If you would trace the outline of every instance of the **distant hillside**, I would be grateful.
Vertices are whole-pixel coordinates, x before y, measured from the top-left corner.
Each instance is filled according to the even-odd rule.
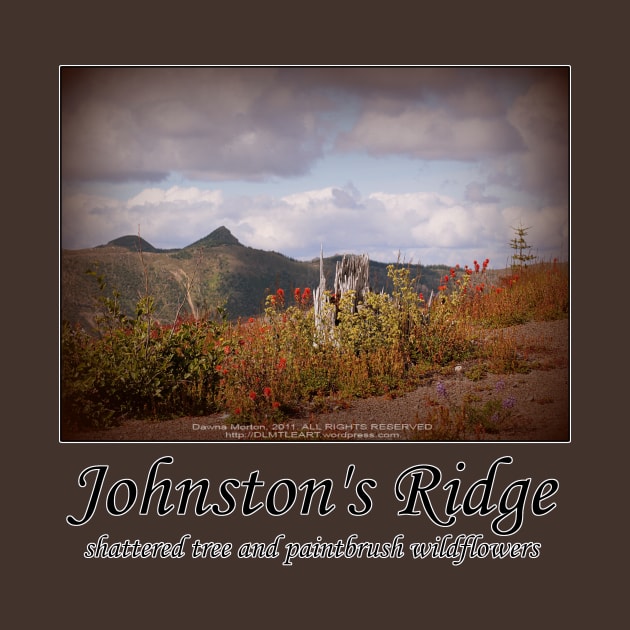
[[[127,236],[120,237],[111,241],[105,246],[99,246],[102,247],[110,246],[117,247],[121,247],[136,252],[143,252],[156,253],[160,251],[153,246],[141,237],[133,235],[125,235]]]
[[[259,315],[263,312],[266,296],[282,287],[289,296],[297,288],[316,288],[319,283],[319,258],[306,262],[294,260],[279,253],[256,249],[242,245],[227,228],[221,226],[200,240],[179,250],[160,250],[136,236],[124,236],[99,247],[81,250],[63,250],[61,254],[61,313],[63,319],[91,328],[99,308],[98,300],[99,294],[98,281],[87,271],[93,271],[103,276],[107,284],[109,297],[114,289],[119,292],[121,307],[126,314],[133,315],[137,301],[148,290],[155,300],[157,318],[165,323],[172,321],[180,307],[182,314],[213,315],[218,305],[225,305],[229,317],[233,319]],[[444,266],[416,267],[412,268],[412,277],[421,277],[418,289],[427,295],[438,286],[441,277],[448,268]],[[370,260],[370,284],[374,291],[391,289],[387,276],[387,264]],[[338,255],[324,259],[324,270],[328,289],[332,289],[336,262],[342,258]]]

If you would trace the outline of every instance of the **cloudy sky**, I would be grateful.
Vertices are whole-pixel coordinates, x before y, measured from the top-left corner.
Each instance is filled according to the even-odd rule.
[[[60,235],[62,248],[75,249],[97,246],[123,235],[138,234],[158,248],[184,247],[224,224],[244,245],[279,252],[304,261],[318,256],[322,244],[325,253],[367,253],[373,261],[460,264],[490,258],[492,268],[506,266],[512,252],[508,244],[518,224],[530,228],[527,239],[539,257],[569,259],[570,69],[564,67],[64,67],[60,68]]]

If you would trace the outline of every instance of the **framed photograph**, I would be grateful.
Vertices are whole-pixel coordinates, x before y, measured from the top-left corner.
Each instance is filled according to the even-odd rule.
[[[51,115],[31,117],[34,133],[46,128],[59,155],[54,186],[32,186],[43,209],[58,192],[57,224],[33,231],[40,252],[50,252],[50,233],[57,230],[56,267],[43,254],[38,270],[58,307],[53,327],[36,307],[31,332],[53,345],[43,387],[13,388],[36,403],[19,439],[34,449],[36,464],[15,449],[7,496],[18,534],[11,564],[31,578],[11,585],[10,600],[24,618],[105,626],[133,623],[186,626],[209,621],[228,628],[268,622],[293,627],[405,627],[418,624],[458,625],[481,613],[486,627],[529,627],[596,618],[611,589],[602,573],[604,551],[588,551],[587,538],[597,542],[614,488],[602,479],[615,444],[598,449],[592,389],[574,356],[598,357],[583,320],[598,280],[582,273],[574,242],[590,229],[582,219],[595,169],[573,162],[572,131],[581,128],[581,157],[593,99],[586,65],[553,55],[541,63],[352,65],[71,63],[68,57],[47,67],[46,98],[57,97],[58,127],[49,130]],[[51,171],[50,154],[42,152],[40,168]],[[16,383],[28,372],[15,370]]]

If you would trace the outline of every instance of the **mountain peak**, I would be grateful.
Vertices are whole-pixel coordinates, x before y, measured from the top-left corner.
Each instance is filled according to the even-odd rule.
[[[113,246],[122,247],[134,251],[140,251],[154,253],[158,251],[154,246],[142,238],[136,235],[126,235],[108,242],[106,246]]]
[[[241,245],[237,238],[233,236],[229,229],[224,226],[221,226],[203,238],[189,245],[188,248],[193,247],[213,247],[223,245]]]

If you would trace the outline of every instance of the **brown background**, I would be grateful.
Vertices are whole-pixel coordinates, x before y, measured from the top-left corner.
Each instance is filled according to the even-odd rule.
[[[602,195],[615,180],[609,142],[604,144],[619,79],[610,64],[617,55],[614,33],[592,35],[592,16],[551,10],[548,2],[540,9],[497,5],[496,10],[447,8],[442,16],[390,5],[361,6],[354,12],[303,5],[276,12],[266,5],[240,6],[233,16],[176,5],[132,13],[128,5],[37,9],[37,15],[11,15],[5,26],[13,31],[5,76],[5,125],[11,136],[6,187],[16,194],[4,204],[5,229],[11,229],[11,265],[5,269],[4,333],[7,398],[3,467],[5,574],[9,576],[9,615],[25,628],[54,622],[73,628],[216,626],[240,628],[252,623],[280,627],[406,627],[438,622],[442,628],[465,622],[490,628],[566,627],[574,622],[606,628],[605,617],[615,615],[615,584],[609,570],[620,563],[625,525],[614,497],[621,469],[613,449],[622,445],[616,426],[626,421],[597,374],[606,332],[596,336],[598,311],[581,291],[605,279],[594,265],[601,245],[592,215],[602,219],[615,210]],[[572,442],[568,444],[241,444],[59,444],[57,438],[58,64],[305,64],[570,64],[572,68],[573,197],[572,224]],[[178,540],[185,532],[203,540],[270,541],[280,532],[290,541],[336,540],[355,532],[361,540],[386,541],[403,532],[407,542],[429,540],[446,533],[489,533],[489,519],[461,518],[452,530],[440,530],[423,517],[399,518],[392,485],[399,471],[418,463],[439,465],[447,480],[453,477],[457,460],[468,464],[463,480],[480,479],[492,461],[507,454],[515,463],[501,468],[502,480],[558,478],[557,510],[539,519],[529,515],[514,540],[542,542],[542,555],[538,560],[467,561],[455,568],[446,560],[305,560],[284,568],[278,560],[83,560],[85,545],[107,532],[111,539]],[[76,483],[84,467],[108,463],[112,479],[131,478],[142,488],[151,462],[164,455],[174,456],[175,464],[161,468],[161,478],[209,478],[214,485],[229,477],[244,479],[255,469],[268,484],[281,478],[334,478],[336,510],[329,516],[237,517],[140,517],[137,510],[117,519],[102,510],[86,527],[72,528],[64,522],[68,514],[80,515],[87,495]],[[377,479],[373,512],[362,518],[347,516],[348,493],[341,489],[346,467],[355,463],[358,476]],[[611,162],[603,187],[602,151]]]

